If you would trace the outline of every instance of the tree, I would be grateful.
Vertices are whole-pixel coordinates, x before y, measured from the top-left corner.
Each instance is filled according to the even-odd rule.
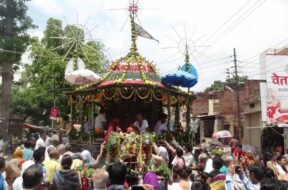
[[[67,83],[64,79],[65,68],[68,60],[76,55],[82,58],[85,63],[87,68],[97,73],[103,72],[108,62],[104,50],[104,45],[99,41],[94,41],[84,42],[87,46],[83,47],[88,59],[86,57],[83,52],[78,50],[74,47],[64,61],[64,57],[70,47],[65,47],[60,45],[68,43],[64,40],[70,37],[72,30],[79,30],[80,34],[83,33],[81,29],[73,25],[69,25],[63,28],[61,20],[51,18],[47,21],[47,25],[44,31],[44,36],[42,40],[35,39],[31,45],[31,52],[30,56],[33,64],[25,66],[25,72],[28,78],[29,84],[29,88],[22,90],[19,86],[15,85],[13,98],[12,99],[12,112],[19,114],[24,119],[30,118],[34,124],[45,125],[49,125],[50,123],[49,116],[50,110],[54,102],[56,103],[56,107],[60,110],[61,116],[64,120],[68,120],[70,110],[67,104],[67,99],[64,91],[73,90],[74,87]],[[80,39],[84,40],[83,35]],[[57,38],[60,36],[64,38]]]
[[[225,85],[226,86],[232,89],[236,89],[235,88],[237,84],[237,80],[235,76],[231,76],[233,77],[227,77],[225,81],[224,82],[219,80],[214,81],[212,85],[211,86],[206,88],[205,91],[223,91],[225,89]],[[238,78],[239,82],[239,86],[243,85],[244,83],[248,78],[247,76],[239,76]]]
[[[231,77],[229,77],[226,79],[226,83],[230,88],[235,89],[235,88],[237,84],[237,80],[235,76],[234,75]],[[248,77],[244,75],[245,76],[238,76],[239,84],[239,86],[243,85],[245,82],[246,80],[247,82]]]
[[[213,82],[213,84],[209,87],[207,87],[205,91],[223,91],[225,87],[225,82],[219,81],[221,80],[217,80]]]
[[[27,14],[27,8],[26,4],[27,0],[1,0],[0,3],[0,48],[6,50],[17,52],[18,53],[4,52],[0,52],[0,61],[2,81],[1,89],[0,102],[0,116],[9,117],[9,111],[11,92],[13,80],[13,65],[19,64],[22,54],[26,49],[29,43],[29,37],[28,32],[27,34],[28,29],[35,28],[35,25],[32,24],[32,20]],[[5,132],[2,127],[0,132]]]

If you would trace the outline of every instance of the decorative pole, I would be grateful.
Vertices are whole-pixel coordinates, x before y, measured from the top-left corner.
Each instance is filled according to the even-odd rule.
[[[70,119],[69,117],[70,129],[72,126],[72,121],[73,107],[73,99],[71,94],[69,98],[70,102],[69,100],[70,108]]]
[[[178,98],[175,109],[175,128],[178,129],[179,129],[180,125],[180,103],[179,96]]]
[[[190,96],[190,88],[188,88],[188,100],[186,102],[186,109],[187,107],[186,114],[186,134],[188,138],[188,142],[190,142],[190,129],[191,131],[190,126],[191,122],[190,113],[190,103],[191,105]],[[190,64],[188,48],[188,44],[186,42],[185,51],[185,71],[190,73]]]
[[[191,103],[190,98],[189,96],[188,99],[186,102],[186,110],[187,108],[186,113],[186,131],[189,135],[190,131],[190,126],[191,122],[190,113],[190,101]]]
[[[131,1],[133,2],[129,5],[128,10],[130,13],[130,17],[131,33],[131,43],[130,54],[133,56],[135,56],[137,52],[136,40],[135,23],[135,16],[137,13],[139,9],[138,5],[133,1]]]
[[[135,14],[136,14],[138,10],[138,6],[133,2],[128,8],[130,18],[131,32],[131,46],[130,51],[127,57],[127,63],[125,67],[125,71],[123,72],[121,77],[118,80],[118,82],[123,82],[125,79],[131,62],[137,60],[135,61],[139,62],[138,60],[137,53],[136,38],[135,25],[134,20]],[[140,65],[139,68],[139,69],[141,73]],[[138,64],[139,66],[139,63]]]
[[[186,103],[187,104],[186,107],[187,111],[186,109],[186,134],[188,142],[194,143],[193,142],[193,138],[194,138],[192,134],[191,133],[191,119],[190,115],[191,111],[190,108],[191,100],[189,96],[188,99]]]
[[[180,123],[180,99],[181,98],[177,97],[178,100],[177,101],[175,107],[176,105],[175,110],[175,124],[174,126],[177,132],[176,133],[176,139],[179,143],[180,144],[184,143],[183,142],[183,130],[180,129],[181,124]]]
[[[186,42],[185,51],[185,70],[186,72],[190,72],[190,65],[189,54],[188,49],[188,45]]]
[[[136,40],[135,24],[134,21],[135,13],[137,12],[137,8],[133,8],[133,6],[132,4],[129,8],[130,13],[130,17],[131,31],[131,46],[130,50],[131,56],[135,56],[137,51]]]
[[[138,5],[133,1],[132,2],[131,6],[130,4],[128,10],[130,13],[131,34],[131,44],[130,53],[129,57],[127,70],[132,60],[136,61],[139,69],[140,75],[141,73],[142,78],[145,83],[147,82],[147,78],[144,72],[142,63],[142,59],[139,55],[137,51],[136,40],[137,34],[136,36],[135,20],[135,16],[137,13],[139,9]]]
[[[170,127],[171,113],[171,106],[170,93],[167,93],[168,98],[167,109],[167,126],[169,131],[170,131]]]
[[[91,115],[92,113],[92,119],[91,117],[92,121],[91,119],[92,127],[92,135],[90,135],[90,142],[93,142],[93,140],[95,136],[95,132],[94,119],[94,98],[92,101],[92,110]]]

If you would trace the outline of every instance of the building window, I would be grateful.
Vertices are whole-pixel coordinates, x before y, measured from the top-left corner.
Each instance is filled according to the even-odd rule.
[[[223,129],[229,131],[230,131],[230,125],[228,124],[224,124]]]

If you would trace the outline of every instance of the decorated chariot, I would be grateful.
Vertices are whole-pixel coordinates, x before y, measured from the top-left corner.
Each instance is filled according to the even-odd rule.
[[[132,43],[130,51],[127,55],[112,62],[107,71],[98,82],[83,85],[73,91],[66,92],[70,108],[70,114],[71,118],[70,123],[71,128],[69,134],[70,142],[75,150],[88,149],[96,156],[103,141],[103,137],[99,137],[98,131],[94,129],[95,123],[95,117],[100,108],[104,108],[107,120],[111,119],[116,112],[119,116],[123,127],[121,132],[112,132],[109,137],[105,145],[108,156],[108,162],[117,161],[121,161],[125,162],[135,170],[139,170],[139,164],[143,165],[147,163],[152,152],[152,143],[158,141],[163,138],[167,138],[172,131],[181,136],[181,140],[185,139],[190,142],[192,137],[190,129],[190,106],[194,96],[188,89],[188,92],[175,87],[173,83],[170,83],[173,77],[179,78],[186,77],[178,73],[167,76],[167,80],[163,80],[157,70],[154,64],[138,53],[136,43],[136,38],[139,34],[137,33],[135,21],[135,9],[131,8],[130,14],[131,28],[131,39]],[[160,137],[153,133],[154,129],[150,129],[148,133],[126,133],[126,130],[135,119],[134,117],[136,113],[142,113],[149,123],[149,126],[154,126],[160,116],[165,111],[167,115],[167,134]],[[180,108],[186,108],[186,126],[181,126],[180,121]],[[182,70],[185,75],[189,75],[192,66],[188,59]],[[189,85],[195,85],[197,77],[188,78],[184,85],[190,81]],[[157,169],[165,173],[165,169]],[[172,123],[172,114],[174,118]]]

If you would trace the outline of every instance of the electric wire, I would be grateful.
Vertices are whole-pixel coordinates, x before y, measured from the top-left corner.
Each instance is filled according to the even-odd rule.
[[[249,4],[250,0],[249,0],[245,2],[237,11],[222,24],[214,31],[212,35],[207,38],[207,40],[202,44],[206,44],[210,40],[216,35],[217,35],[218,32],[221,31],[222,28],[226,25],[237,15],[238,15],[238,12],[239,14],[242,10],[243,9]]]
[[[223,30],[225,31],[220,35],[219,36],[217,40],[216,39],[213,41],[214,43],[219,39],[223,38],[222,37],[222,36],[226,36],[230,33],[236,28],[244,21],[253,13],[255,13],[257,9],[258,9],[264,4],[266,0],[260,1],[262,0],[260,0],[258,1],[251,6],[248,10],[244,12],[242,19],[241,18],[240,16],[235,22],[230,25],[231,26],[225,29],[227,30]]]

